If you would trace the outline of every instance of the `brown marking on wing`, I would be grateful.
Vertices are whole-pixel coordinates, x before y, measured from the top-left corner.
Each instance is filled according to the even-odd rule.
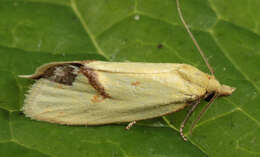
[[[103,101],[104,99],[105,98],[99,95],[94,95],[91,100],[93,103],[98,103]]]
[[[106,93],[104,88],[100,82],[99,82],[97,74],[91,69],[85,67],[81,67],[83,68],[80,68],[80,72],[82,73],[88,78],[89,82],[94,89],[96,89],[99,94],[105,98],[111,98],[108,93]]]
[[[61,65],[53,66],[47,69],[40,77],[41,78],[45,78],[51,81],[66,85],[70,85],[71,86],[75,79],[77,75],[77,70],[79,67],[79,65],[75,65],[65,64],[63,65]]]
[[[130,84],[133,86],[137,86],[141,84],[141,82],[137,81],[133,82]]]

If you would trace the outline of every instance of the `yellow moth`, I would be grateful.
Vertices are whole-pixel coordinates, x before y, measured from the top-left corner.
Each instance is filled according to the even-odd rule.
[[[35,74],[23,77],[31,78],[37,80],[27,95],[23,109],[24,113],[33,119],[62,124],[75,125],[97,125],[124,122],[128,122],[142,120],[162,116],[182,109],[186,106],[206,97],[212,93],[217,93],[220,95],[229,95],[233,92],[233,88],[225,85],[221,85],[214,77],[202,72],[195,67],[185,64],[147,63],[132,63],[93,61],[75,61],[73,62],[55,62],[44,65],[37,69]]]
[[[208,107],[211,102],[218,96],[230,95],[235,90],[232,87],[220,84],[215,78],[212,70],[212,75],[207,74],[190,65],[184,64],[158,63],[116,62],[92,61],[73,61],[69,62],[54,62],[46,64],[38,68],[34,74],[20,77],[35,79],[36,81],[26,97],[22,111],[29,117],[33,119],[54,123],[72,125],[98,125],[125,122],[132,122],[127,126],[128,130],[136,121],[158,117],[183,109],[186,106],[193,105],[183,122],[180,129],[182,137],[186,140],[182,132],[185,123],[194,109],[195,109],[201,99],[206,99],[209,95],[214,94],[214,96],[204,110]],[[178,10],[186,28],[190,34],[190,32],[182,17],[180,10],[178,0],[177,2]],[[196,40],[192,37],[196,44]],[[202,53],[201,49],[198,50]]]

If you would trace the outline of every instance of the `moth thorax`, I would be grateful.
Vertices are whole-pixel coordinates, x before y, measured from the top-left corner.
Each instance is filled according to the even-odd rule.
[[[209,76],[208,79],[209,77],[207,89],[208,93],[215,92],[219,93],[219,90],[221,87],[220,83],[213,77]]]

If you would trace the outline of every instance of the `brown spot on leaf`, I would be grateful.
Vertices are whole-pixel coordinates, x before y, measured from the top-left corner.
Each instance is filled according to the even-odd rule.
[[[163,48],[163,45],[162,44],[158,44],[157,47],[159,49]]]

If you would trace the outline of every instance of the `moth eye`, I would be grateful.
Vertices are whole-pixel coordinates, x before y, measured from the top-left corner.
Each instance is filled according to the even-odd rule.
[[[157,47],[159,49],[163,48],[163,44],[158,44]]]
[[[42,78],[45,78],[51,81],[52,81],[63,84],[68,85],[72,85],[79,71],[79,66],[77,65],[63,64],[65,65],[59,65],[48,68],[42,76]]]

